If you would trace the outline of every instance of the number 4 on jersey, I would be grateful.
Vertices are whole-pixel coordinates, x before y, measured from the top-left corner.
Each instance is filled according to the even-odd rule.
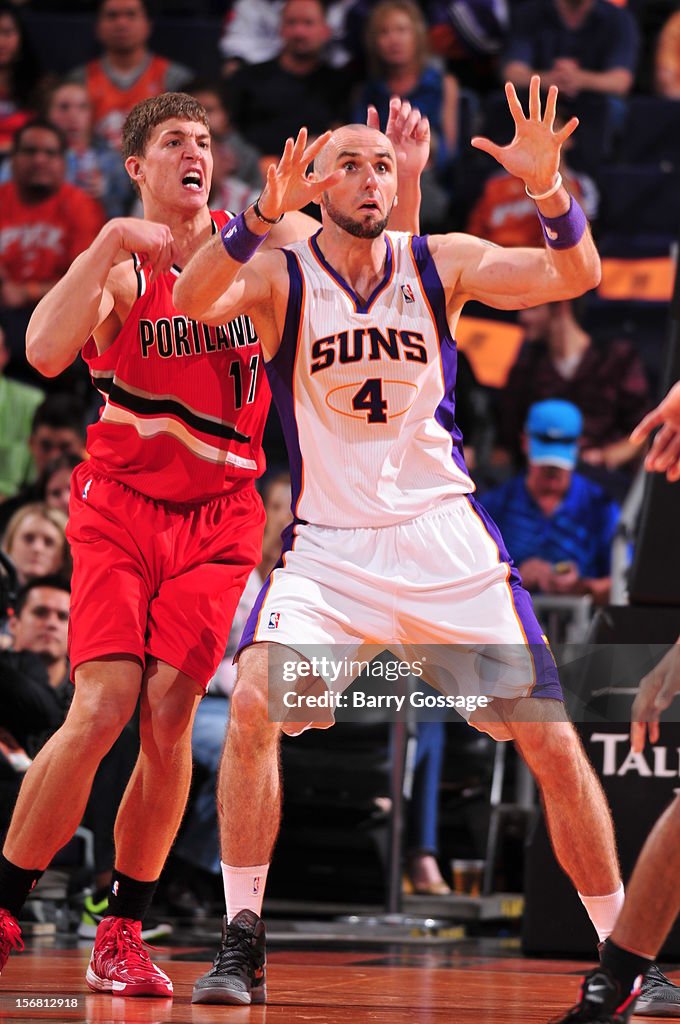
[[[381,378],[368,378],[352,398],[352,408],[356,411],[367,413],[367,423],[387,423],[387,402],[383,397]]]

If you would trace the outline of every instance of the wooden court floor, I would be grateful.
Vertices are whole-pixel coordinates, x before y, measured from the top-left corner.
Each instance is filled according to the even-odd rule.
[[[129,999],[89,993],[83,979],[89,951],[28,948],[25,953],[11,958],[0,981],[0,1021],[21,1024],[36,1022],[171,1022],[181,1024],[429,1024],[543,1024],[575,1001],[579,975],[593,964],[567,961],[531,960],[516,956],[480,956],[447,947],[432,949],[394,947],[366,950],[275,949],[270,953],[268,970],[269,1004],[263,1007],[191,1006],[192,982],[209,966],[210,951],[183,947],[158,949],[153,956],[174,980],[174,999]],[[24,1005],[33,1000],[39,1005]]]

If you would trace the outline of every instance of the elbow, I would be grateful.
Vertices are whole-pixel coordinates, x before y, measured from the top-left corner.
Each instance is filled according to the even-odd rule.
[[[41,336],[28,333],[26,339],[26,357],[29,364],[44,377],[51,378],[58,376],[67,367],[60,362],[57,362],[50,353],[49,346]]]

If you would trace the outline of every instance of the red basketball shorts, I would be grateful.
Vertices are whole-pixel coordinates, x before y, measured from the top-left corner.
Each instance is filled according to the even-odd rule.
[[[261,499],[251,481],[231,493],[200,505],[180,506],[154,501],[114,481],[95,474],[85,462],[73,472],[68,529],[74,564],[69,632],[69,653],[72,673],[82,663],[113,654],[132,655],[144,665],[149,657],[161,660],[183,672],[205,689],[223,656],[235,610],[249,575],[260,559],[264,517]]]

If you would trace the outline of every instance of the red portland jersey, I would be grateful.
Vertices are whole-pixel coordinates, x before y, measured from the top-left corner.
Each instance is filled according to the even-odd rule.
[[[209,326],[180,315],[172,303],[172,289],[180,269],[173,268],[150,284],[150,269],[140,269],[138,257],[133,255],[138,283],[138,297],[116,341],[100,356],[92,337],[82,350],[94,383],[106,399],[99,421],[88,429],[88,449],[93,469],[153,499],[184,503],[202,502],[226,493],[263,472],[265,464],[261,443],[271,395],[263,367],[260,345],[249,317],[241,316],[224,325]],[[231,216],[223,211],[212,213],[214,229],[219,230]]]

